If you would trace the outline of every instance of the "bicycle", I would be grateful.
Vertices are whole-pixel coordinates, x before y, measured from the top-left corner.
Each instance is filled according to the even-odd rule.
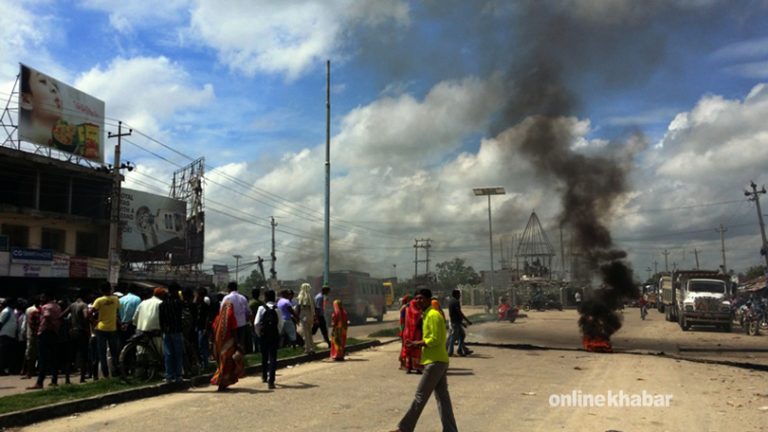
[[[152,380],[156,377],[162,377],[163,371],[163,361],[162,348],[157,339],[160,335],[160,331],[152,331],[148,332],[138,332],[127,341],[119,356],[120,371],[124,379],[132,378],[137,380],[148,381]]]

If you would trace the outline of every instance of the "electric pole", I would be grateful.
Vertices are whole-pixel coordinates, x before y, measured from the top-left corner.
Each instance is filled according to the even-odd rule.
[[[719,229],[715,229],[715,232],[719,232],[720,234],[721,243],[722,265],[721,263],[723,274],[727,273],[726,256],[725,252],[724,237],[724,233],[728,230],[721,224],[720,223]]]
[[[271,275],[271,279],[274,283],[276,280],[276,276],[277,274],[275,268],[276,259],[275,248],[275,228],[279,225],[275,221],[274,217],[270,217],[271,233],[271,267],[270,271]]]
[[[239,262],[242,257],[241,255],[237,254],[232,256],[236,259],[236,274],[235,283],[238,283],[239,285]]]
[[[698,251],[695,247],[694,250],[696,264],[696,268],[698,271],[699,267],[699,262]]]
[[[766,272],[768,272],[768,241],[766,238],[764,223],[760,204],[759,195],[767,193],[764,185],[761,190],[757,191],[757,185],[751,180],[750,185],[753,192],[745,191],[744,193],[750,201],[754,201],[756,205],[762,240],[761,253],[765,259],[766,267]]]
[[[118,283],[121,263],[120,254],[121,254],[120,212],[120,205],[121,185],[122,177],[120,171],[122,167],[120,160],[121,142],[121,137],[131,135],[132,128],[126,133],[122,133],[122,121],[118,121],[118,134],[108,133],[108,138],[117,138],[112,170],[113,182],[111,201],[110,226],[109,249],[109,260],[108,281],[115,290]]]
[[[665,272],[669,273],[668,256],[670,253],[669,251],[665,249],[663,253],[663,254],[665,257]]]

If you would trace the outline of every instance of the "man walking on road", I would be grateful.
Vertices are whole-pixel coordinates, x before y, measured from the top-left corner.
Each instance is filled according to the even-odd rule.
[[[270,389],[275,389],[275,375],[277,360],[277,352],[280,339],[280,329],[283,323],[282,315],[277,309],[275,302],[275,293],[272,289],[265,292],[265,304],[260,306],[257,311],[254,323],[256,331],[259,336],[261,357],[262,373],[262,381],[268,384]]]
[[[413,401],[409,409],[401,420],[395,432],[409,432],[413,431],[430,395],[435,392],[438,411],[440,415],[444,432],[458,432],[448,389],[447,374],[449,359],[446,347],[446,333],[445,320],[440,311],[430,308],[432,294],[429,289],[421,289],[415,297],[424,311],[423,318],[423,339],[418,341],[406,341],[411,346],[417,346],[422,348],[421,362],[425,367]]]
[[[328,335],[327,323],[325,318],[328,299],[328,295],[330,291],[330,287],[328,285],[324,285],[320,293],[319,293],[314,297],[315,307],[314,323],[312,327],[312,335],[315,335],[318,329],[320,330],[323,338],[330,349],[331,344]]]
[[[461,306],[461,291],[457,289],[452,291],[452,296],[448,304],[450,324],[450,335],[448,339],[448,355],[452,357],[454,349],[454,342],[457,342],[458,346],[457,350],[460,356],[465,356],[470,354],[474,351],[469,350],[464,344],[465,335],[464,326],[464,321],[471,326],[472,322],[464,315]]]

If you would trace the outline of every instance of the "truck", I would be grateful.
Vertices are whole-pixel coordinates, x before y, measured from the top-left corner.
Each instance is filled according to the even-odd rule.
[[[332,301],[337,299],[342,300],[345,309],[352,324],[356,325],[365,323],[368,317],[372,317],[381,323],[386,312],[386,291],[382,279],[371,277],[370,273],[348,270],[342,270],[329,272],[330,300]],[[314,286],[321,287],[323,276],[308,277]]]
[[[672,273],[672,314],[677,321],[683,331],[689,330],[692,325],[711,325],[727,332],[731,331],[730,277],[718,271],[696,270],[685,270]]]
[[[667,321],[672,321],[676,320],[676,317],[672,315],[674,309],[672,306],[672,278],[670,274],[662,274],[659,279],[658,286],[659,300],[657,304],[657,308],[659,312],[664,313]]]

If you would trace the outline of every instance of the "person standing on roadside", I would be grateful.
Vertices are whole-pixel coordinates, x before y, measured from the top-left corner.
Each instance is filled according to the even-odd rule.
[[[231,303],[234,309],[235,317],[237,324],[237,345],[242,348],[246,346],[246,335],[248,328],[247,324],[248,324],[249,311],[248,306],[248,299],[243,295],[238,292],[238,287],[237,282],[229,282],[228,287],[229,292],[222,300],[220,308],[223,308],[223,302],[228,301]]]
[[[400,421],[398,427],[394,432],[409,432],[413,431],[430,395],[434,392],[436,397],[437,406],[444,432],[458,432],[448,388],[447,375],[449,359],[446,347],[446,330],[445,321],[441,313],[430,307],[432,293],[429,289],[421,289],[415,298],[424,311],[423,320],[423,339],[416,341],[407,341],[408,345],[422,349],[421,362],[424,366],[424,372],[418,385],[414,399],[409,409]]]
[[[75,301],[68,306],[63,315],[69,317],[69,324],[70,340],[73,349],[75,365],[77,366],[80,372],[80,383],[85,382],[85,378],[89,368],[88,353],[88,343],[90,335],[90,322],[88,316],[88,303],[87,305],[88,291],[85,289],[81,289],[79,294]]]
[[[117,362],[119,358],[119,340],[117,331],[118,313],[120,309],[120,305],[118,297],[112,294],[112,288],[110,284],[104,283],[101,287],[102,296],[95,300],[92,308],[97,320],[95,329],[98,357],[103,377],[110,377],[110,368],[107,359],[107,347],[109,347],[110,356],[113,362],[113,370],[117,372]]]
[[[257,334],[259,335],[262,366],[262,381],[268,384],[269,389],[275,389],[275,376],[277,360],[277,353],[280,341],[281,329],[284,323],[282,315],[278,309],[275,302],[275,293],[272,289],[265,292],[265,304],[258,308],[254,324]]]
[[[281,337],[282,341],[281,346],[285,347],[290,346],[295,347],[297,339],[296,324],[298,317],[295,310],[293,309],[291,300],[292,296],[289,290],[285,290],[281,292],[281,297],[277,303],[277,308],[281,316],[283,323],[281,330]]]
[[[308,283],[303,283],[300,287],[300,291],[297,300],[297,314],[298,312],[304,343],[304,354],[313,354],[314,350],[313,335],[311,329],[312,325],[314,324],[316,312],[314,305],[314,300],[311,295],[311,285]]]
[[[248,328],[251,335],[253,344],[251,348],[254,353],[259,352],[260,344],[258,337],[255,331],[254,321],[259,307],[265,303],[260,300],[261,290],[260,288],[252,288],[251,299],[249,302],[249,311],[250,313],[248,323]]]
[[[209,355],[210,321],[210,306],[205,302],[207,293],[206,287],[198,287],[195,293],[192,306],[194,311],[194,326],[196,335],[197,351],[199,358],[200,370],[204,371],[208,368]]]
[[[136,293],[137,287],[134,285],[130,285],[128,289],[128,293],[119,299],[120,307],[119,318],[120,324],[119,333],[121,345],[124,345],[130,337],[134,335],[136,329],[132,319],[138,306],[141,302],[141,298]]]
[[[32,299],[32,304],[26,309],[25,314],[26,318],[24,322],[27,339],[24,360],[24,375],[21,379],[31,379],[34,375],[35,365],[38,359],[38,341],[37,336],[40,324],[40,296],[34,296]]]
[[[324,285],[320,293],[317,294],[314,298],[315,313],[314,318],[314,322],[312,328],[312,335],[315,335],[318,329],[319,329],[324,340],[330,349],[331,343],[329,339],[327,323],[325,316],[328,302],[328,296],[330,292],[330,288],[328,285]]]
[[[17,342],[18,324],[16,309],[16,299],[9,299],[4,305],[0,314],[0,375],[5,375],[14,373],[15,363],[15,355]]]
[[[38,343],[38,354],[39,358],[38,367],[38,376],[36,384],[26,389],[42,389],[46,376],[50,373],[52,377],[50,386],[57,386],[58,374],[58,369],[56,366],[56,355],[55,350],[58,340],[58,333],[60,329],[62,312],[60,308],[52,294],[47,292],[41,295],[41,299],[40,324],[37,335]]]
[[[159,306],[160,318],[160,325],[162,333],[163,343],[163,353],[166,377],[166,382],[182,382],[183,359],[184,349],[182,332],[183,332],[182,310],[183,306],[180,296],[180,286],[176,283],[170,283],[168,290],[168,295]]]

